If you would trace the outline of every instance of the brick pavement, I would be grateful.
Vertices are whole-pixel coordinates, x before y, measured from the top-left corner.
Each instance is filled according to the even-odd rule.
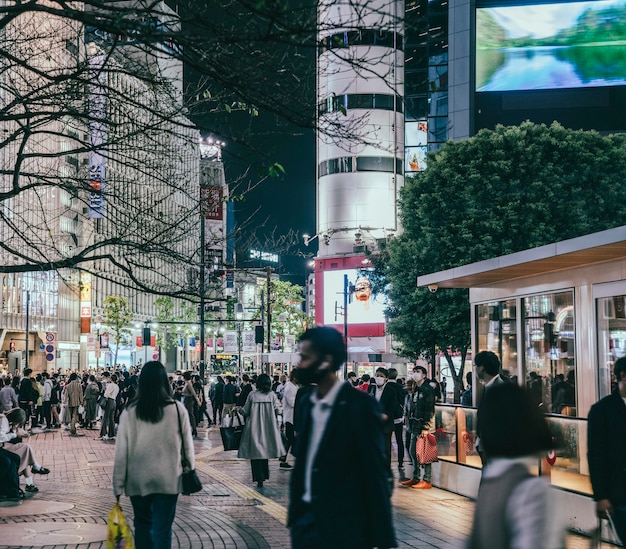
[[[111,489],[114,443],[94,440],[98,431],[81,431],[86,437],[70,438],[65,430],[31,436],[30,441],[39,460],[53,471],[50,475],[34,478],[41,491],[35,497],[20,504],[0,503],[0,548],[36,547],[55,548],[105,548],[106,518],[115,501]],[[180,496],[174,527],[173,547],[200,549],[289,548],[289,535],[285,525],[289,472],[279,470],[277,460],[270,463],[270,478],[260,490],[252,483],[249,462],[236,459],[236,452],[223,452],[218,429],[199,429],[201,438],[195,441],[198,471],[204,485],[204,490],[195,496]],[[393,496],[395,526],[400,548],[452,548],[460,546],[469,532],[473,509],[472,500],[441,490],[418,491],[398,487]],[[568,536],[568,549],[588,547],[588,540],[576,536]],[[128,498],[122,498],[122,506],[132,525],[132,511]]]

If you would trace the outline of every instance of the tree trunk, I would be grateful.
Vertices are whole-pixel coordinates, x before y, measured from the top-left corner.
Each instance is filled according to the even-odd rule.
[[[460,403],[461,394],[463,390],[463,383],[465,360],[467,353],[467,347],[465,347],[460,350],[461,354],[461,365],[457,373],[451,355],[446,348],[443,351],[444,355],[449,366],[454,383],[453,401],[456,405]]]

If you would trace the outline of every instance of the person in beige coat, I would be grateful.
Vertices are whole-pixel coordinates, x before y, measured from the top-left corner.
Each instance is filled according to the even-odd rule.
[[[244,428],[237,457],[251,460],[252,476],[258,487],[262,487],[265,480],[269,479],[269,459],[282,457],[286,453],[277,423],[276,415],[280,408],[280,404],[276,395],[271,389],[271,378],[266,374],[262,374],[257,377],[256,389],[248,397],[244,406],[238,410],[246,417],[246,424]]]
[[[174,519],[178,494],[182,492],[182,477],[181,448],[183,444],[191,469],[195,468],[195,458],[192,435],[187,411],[181,403],[173,400],[164,365],[153,360],[143,366],[139,379],[137,397],[122,413],[117,434],[113,475],[113,491],[118,501],[122,494],[129,496],[134,510],[135,542],[136,549],[171,547],[172,525]]]

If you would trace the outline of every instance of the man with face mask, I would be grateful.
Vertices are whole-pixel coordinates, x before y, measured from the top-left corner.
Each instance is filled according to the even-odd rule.
[[[330,549],[345,549],[388,548],[396,546],[390,503],[391,491],[387,478],[386,454],[381,415],[375,400],[338,379],[337,372],[346,358],[346,349],[342,336],[337,330],[327,327],[316,327],[306,331],[300,338],[299,345],[300,361],[295,371],[297,382],[304,386],[298,392],[294,414],[295,441],[292,452],[296,458],[291,480],[288,525],[291,530],[292,548],[297,549],[323,547]]]
[[[386,438],[387,448],[387,461],[389,469],[389,479],[393,479],[391,472],[392,437],[394,429],[394,420],[402,415],[401,408],[401,399],[398,394],[398,386],[394,383],[389,384],[389,374],[387,369],[380,367],[376,369],[375,378],[375,388],[372,394],[379,403],[382,416],[384,433]],[[405,471],[401,471],[402,476]]]
[[[409,452],[413,466],[413,474],[411,479],[401,482],[401,485],[417,489],[432,489],[432,464],[420,465],[416,453],[416,446],[419,435],[425,436],[434,431],[435,425],[435,396],[433,388],[427,383],[426,370],[423,366],[414,366],[412,378],[415,383],[410,402],[408,413],[409,429],[411,433],[411,437],[409,445]],[[422,468],[424,478],[420,479]]]

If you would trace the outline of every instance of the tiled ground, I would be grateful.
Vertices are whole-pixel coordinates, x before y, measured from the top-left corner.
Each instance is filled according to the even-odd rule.
[[[96,441],[97,431],[82,431],[86,437],[70,438],[64,430],[32,436],[30,441],[43,465],[53,470],[48,477],[35,477],[41,492],[21,505],[1,504],[0,509],[0,548],[36,547],[57,548],[105,547],[106,518],[115,501],[110,486],[115,443]],[[249,462],[236,459],[236,452],[222,452],[218,428],[207,430],[199,429],[201,438],[196,441],[197,469],[204,484],[204,490],[195,496],[180,496],[174,528],[173,547],[188,548],[260,549],[289,547],[289,535],[285,525],[289,472],[279,471],[277,461],[271,462],[271,478],[261,490],[252,484]],[[441,490],[418,491],[398,487],[393,496],[395,526],[400,548],[452,548],[461,546],[470,529],[473,506],[472,500]],[[569,536],[568,549],[588,547],[590,542],[584,538]],[[132,525],[132,513],[128,499],[122,498],[123,507]]]

